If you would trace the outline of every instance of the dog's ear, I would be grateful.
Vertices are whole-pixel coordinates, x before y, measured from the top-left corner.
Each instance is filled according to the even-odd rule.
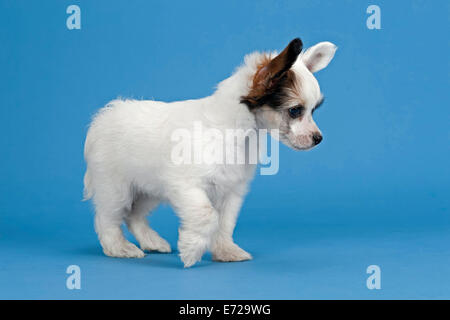
[[[278,55],[267,63],[259,68],[254,77],[253,82],[253,87],[262,87],[262,89],[268,89],[272,86],[282,77],[284,73],[290,69],[296,60],[301,51],[303,46],[302,42],[298,37],[290,42],[286,48]]]
[[[242,98],[241,102],[245,103],[250,107],[255,106],[261,98],[271,93],[278,82],[283,76],[292,66],[295,62],[303,47],[302,41],[298,38],[292,40],[284,50],[273,59],[266,59],[258,68],[253,78],[252,88],[247,96]]]
[[[306,51],[301,58],[307,68],[313,73],[321,70],[327,66],[334,56],[337,49],[337,46],[332,43],[328,42],[320,42],[312,47],[306,50]]]

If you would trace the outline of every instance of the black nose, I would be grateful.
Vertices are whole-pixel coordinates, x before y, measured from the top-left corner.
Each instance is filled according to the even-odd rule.
[[[314,133],[312,137],[314,144],[314,145],[318,145],[322,140],[323,138],[321,134],[319,133]]]

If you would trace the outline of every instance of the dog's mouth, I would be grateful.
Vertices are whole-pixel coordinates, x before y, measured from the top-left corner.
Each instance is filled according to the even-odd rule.
[[[315,145],[305,146],[300,146],[292,144],[289,140],[290,139],[283,138],[285,139],[281,139],[284,144],[290,148],[296,151],[307,151],[312,149],[316,146]]]
[[[296,151],[308,151],[314,148],[316,146],[314,145],[307,147],[302,147],[292,146],[291,148],[295,150]]]

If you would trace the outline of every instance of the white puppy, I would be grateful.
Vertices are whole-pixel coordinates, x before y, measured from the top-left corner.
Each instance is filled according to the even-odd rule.
[[[255,164],[206,163],[177,164],[172,160],[173,144],[173,132],[181,127],[192,131],[195,123],[200,122],[205,127],[224,132],[229,129],[278,129],[280,141],[297,150],[306,150],[320,143],[322,136],[312,117],[313,111],[324,101],[318,83],[313,73],[326,67],[335,54],[336,46],[328,42],[319,43],[302,54],[302,42],[297,37],[280,54],[254,53],[246,56],[244,64],[230,77],[220,83],[213,95],[202,99],[168,103],[153,101],[115,100],[99,111],[90,125],[85,144],[85,157],[88,167],[84,179],[85,189],[85,199],[93,198],[96,213],[95,226],[105,255],[116,257],[144,257],[144,250],[166,252],[172,251],[169,244],[149,227],[146,216],[162,202],[170,203],[181,220],[178,244],[179,254],[186,268],[200,260],[205,250],[210,249],[216,261],[239,261],[251,259],[251,255],[234,243],[232,236],[238,214],[249,183],[254,174]],[[120,226],[124,221],[140,245],[140,249],[125,239]],[[241,149],[246,148],[244,144],[233,144],[233,148]]]

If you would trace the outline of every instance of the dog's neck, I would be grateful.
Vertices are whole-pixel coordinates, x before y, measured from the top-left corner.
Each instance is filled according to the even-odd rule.
[[[230,99],[239,103],[243,96],[247,95],[251,89],[253,78],[257,70],[258,66],[261,62],[265,56],[265,54],[257,52],[255,52],[248,55],[244,57],[244,63],[236,69],[234,73],[228,78],[222,81],[217,85],[217,89],[214,95],[225,99]]]
[[[248,94],[252,84],[254,74],[256,73],[258,65],[264,57],[264,54],[256,52],[246,56],[243,64],[239,67],[236,70],[230,77],[222,81],[217,85],[217,89],[211,97],[215,108],[218,113],[224,112],[223,108],[226,108],[226,112],[232,114],[237,118],[246,118],[253,123],[248,123],[248,127],[256,129],[259,128],[258,124],[255,118],[255,114],[249,110],[247,106],[243,103],[241,103],[242,97]]]

